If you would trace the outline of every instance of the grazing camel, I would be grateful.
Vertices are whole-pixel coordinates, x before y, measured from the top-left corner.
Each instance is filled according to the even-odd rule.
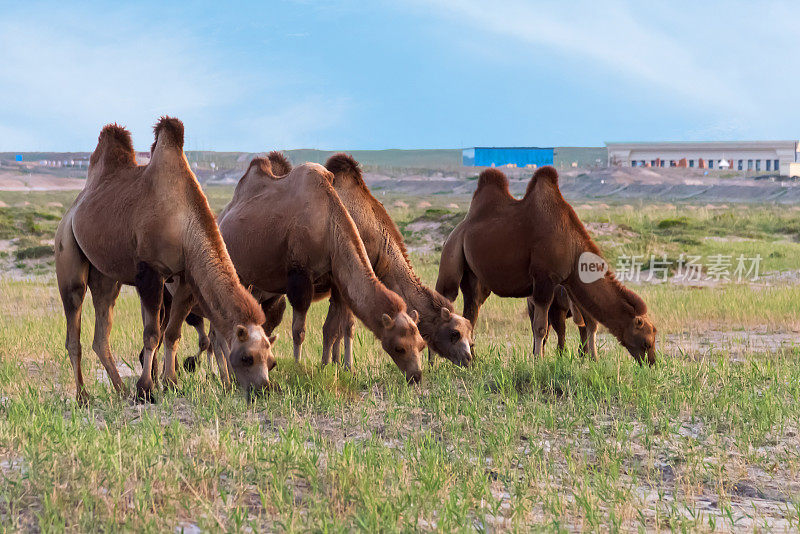
[[[242,281],[251,286],[263,297],[274,299],[285,293],[293,309],[292,329],[295,361],[299,361],[305,334],[305,317],[317,286],[330,288],[337,301],[345,304],[381,341],[382,346],[409,381],[418,382],[421,378],[420,353],[425,346],[416,324],[419,318],[416,309],[406,314],[406,305],[398,295],[388,289],[376,278],[355,224],[330,183],[334,177],[324,167],[314,164],[303,164],[282,177],[275,176],[269,158],[255,158],[238,184],[231,202],[219,216],[220,230]]]
[[[177,119],[164,117],[154,126],[155,136],[149,164],[137,167],[130,132],[116,124],[103,127],[91,158],[86,185],[58,227],[55,243],[57,280],[67,322],[66,346],[73,366],[78,401],[88,401],[81,370],[80,322],[82,305],[87,286],[91,291],[95,308],[96,320],[93,346],[117,391],[124,391],[109,345],[113,307],[122,284],[134,285],[140,297],[144,327],[144,363],[141,376],[137,382],[137,399],[151,399],[154,382],[151,374],[154,355],[161,338],[159,315],[162,307],[164,283],[170,277],[176,282],[165,339],[164,382],[173,385],[176,379],[174,360],[182,324],[196,295],[215,329],[230,345],[230,363],[241,386],[249,392],[269,386],[269,371],[275,363],[270,340],[263,331],[264,314],[255,300],[240,283],[224,245],[207,201],[183,154],[184,125]]]
[[[348,155],[341,153],[330,157],[324,166],[333,174],[333,185],[337,194],[355,223],[374,271],[379,280],[403,299],[408,308],[419,312],[420,319],[418,325],[420,333],[430,349],[458,365],[467,365],[471,362],[472,324],[459,315],[455,314],[452,302],[422,283],[415,273],[408,257],[402,236],[382,204],[372,195],[363,179],[358,162]],[[331,294],[330,288],[315,286],[314,300],[331,295],[331,303],[323,332],[323,364],[339,360],[339,342],[343,336],[345,348],[343,361],[344,367],[350,369],[352,362],[352,344],[354,321],[351,312],[336,294]],[[268,155],[274,170],[277,166],[282,174],[287,174],[292,166],[279,154],[274,152]],[[337,327],[343,328],[343,332],[336,331]]]
[[[548,312],[557,284],[563,285],[573,300],[591,317],[601,321],[640,364],[646,358],[651,365],[655,360],[655,328],[648,317],[645,303],[638,295],[623,286],[610,271],[591,283],[584,283],[579,276],[579,259],[585,251],[599,256],[600,252],[574,211],[560,193],[557,170],[549,166],[538,169],[533,176],[522,199],[518,201],[510,194],[507,177],[497,169],[488,169],[482,172],[467,215],[448,237],[443,248],[436,289],[451,300],[456,298],[460,286],[464,299],[464,316],[475,324],[481,306],[492,292],[502,297],[531,297],[532,303],[533,355],[540,355],[548,325]]]

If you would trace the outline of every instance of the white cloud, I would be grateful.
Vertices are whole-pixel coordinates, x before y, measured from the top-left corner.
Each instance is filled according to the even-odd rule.
[[[440,16],[466,24],[479,41],[491,46],[486,34],[521,43],[519,60],[543,53],[558,54],[594,65],[595,70],[621,82],[620,92],[641,99],[668,101],[716,113],[726,112],[753,118],[765,112],[764,90],[772,92],[771,98],[786,98],[764,86],[766,81],[776,82],[779,74],[798,82],[796,46],[788,46],[787,39],[795,40],[796,32],[787,27],[787,21],[800,19],[800,5],[775,2],[769,4],[755,3],[751,5],[715,3],[634,3],[618,1],[593,2],[485,2],[477,0],[436,0],[433,4],[412,0],[411,4],[429,12],[431,4]]]
[[[223,55],[231,49],[217,48],[201,27],[195,29],[169,20],[142,15],[142,11],[117,7],[91,13],[77,9],[25,10],[0,19],[0,56],[3,64],[0,73],[0,150],[92,150],[102,125],[115,121],[130,128],[136,148],[146,149],[152,140],[152,125],[162,113],[179,117],[186,123],[186,149],[220,149],[259,150],[264,146],[306,146],[330,140],[319,138],[346,112],[346,100],[332,94],[323,98],[307,94],[305,87],[311,86],[314,75],[280,65],[280,77],[269,67],[270,58],[259,58],[260,64],[253,68],[242,68],[242,60]],[[268,57],[268,45],[258,44]]]
[[[3,68],[0,72],[0,104],[6,124],[0,146],[6,148],[28,145],[21,130],[18,138],[9,138],[10,123],[36,129],[38,133],[36,145],[54,148],[86,148],[93,145],[100,126],[116,120],[132,129],[137,146],[147,146],[151,135],[149,129],[159,114],[185,115],[212,105],[219,105],[236,98],[239,92],[236,78],[230,72],[222,75],[198,59],[196,40],[173,29],[168,32],[156,27],[148,32],[134,23],[120,26],[118,18],[98,16],[91,19],[89,28],[68,18],[53,21],[43,17],[36,20],[8,16],[0,25],[0,48],[3,52]],[[63,147],[64,138],[73,146]]]

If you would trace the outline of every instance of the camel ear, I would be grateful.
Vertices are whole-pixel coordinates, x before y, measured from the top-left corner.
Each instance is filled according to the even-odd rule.
[[[451,311],[447,308],[442,306],[441,311],[441,318],[446,321],[452,320],[451,319],[452,315]]]
[[[245,326],[241,325],[237,325],[235,329],[235,333],[238,340],[243,343],[247,341],[249,337],[248,331]]]
[[[393,327],[394,323],[394,321],[388,314],[384,313],[381,318],[382,322],[384,328],[389,329]]]
[[[644,320],[641,316],[637,316],[634,320],[634,323],[637,328],[640,328],[644,326]]]
[[[418,310],[413,309],[409,314],[414,323],[417,324],[419,321],[419,315],[417,311]]]
[[[272,345],[274,344],[278,337],[278,334],[274,334],[274,335],[268,337],[269,344]]]

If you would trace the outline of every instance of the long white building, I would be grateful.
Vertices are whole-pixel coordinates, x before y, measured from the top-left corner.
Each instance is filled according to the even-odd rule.
[[[767,174],[779,174],[783,176],[800,176],[800,142],[792,140],[779,141],[694,142],[616,143],[606,143],[609,166],[678,167],[718,169]]]

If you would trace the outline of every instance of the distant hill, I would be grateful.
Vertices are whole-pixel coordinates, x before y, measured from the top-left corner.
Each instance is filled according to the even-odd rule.
[[[398,149],[388,150],[341,150],[353,155],[364,167],[383,168],[433,169],[453,169],[461,167],[461,149],[404,150]],[[186,151],[186,156],[190,163],[197,162],[199,167],[208,168],[212,162],[217,170],[244,168],[257,153],[240,152]],[[14,161],[16,154],[22,154],[24,162],[35,162],[46,160],[84,159],[89,157],[90,152],[1,152],[0,160]],[[285,150],[284,152],[293,164],[303,163],[308,161],[323,164],[331,155],[341,151],[307,149]]]

